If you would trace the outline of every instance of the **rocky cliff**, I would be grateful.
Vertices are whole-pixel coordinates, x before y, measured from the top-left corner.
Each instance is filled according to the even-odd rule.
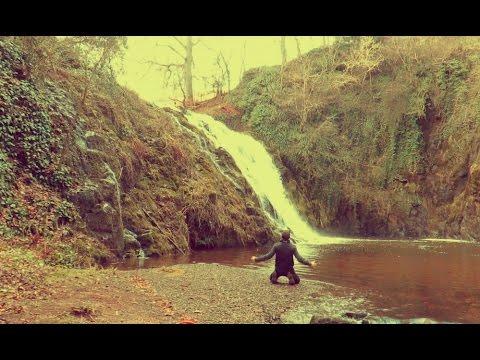
[[[142,100],[134,93],[118,85],[113,77],[105,74],[93,74],[84,67],[79,53],[64,47],[55,37],[27,43],[24,38],[4,38],[0,38],[0,234],[2,246],[17,245],[34,249],[49,263],[73,266],[102,261],[115,255],[132,254],[141,246],[148,255],[172,252],[185,252],[192,248],[224,246],[243,246],[266,242],[272,239],[271,225],[261,211],[256,197],[228,154],[214,148],[209,141],[189,125],[180,112],[159,108]],[[84,101],[81,96],[90,80],[89,90]]]
[[[315,225],[321,228],[350,235],[397,238],[414,237],[449,237],[480,240],[479,203],[479,115],[478,96],[480,85],[479,40],[471,37],[363,37],[343,39],[332,46],[314,50],[288,63],[284,68],[272,67],[253,69],[247,72],[238,87],[225,97],[201,105],[198,110],[212,114],[235,129],[247,131],[265,143],[283,169],[283,177],[296,203]]]

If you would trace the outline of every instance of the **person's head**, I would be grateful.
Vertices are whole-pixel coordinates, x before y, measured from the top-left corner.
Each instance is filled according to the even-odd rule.
[[[289,241],[290,237],[290,230],[287,229],[287,230],[282,231],[282,235],[281,233],[282,239],[284,241]]]

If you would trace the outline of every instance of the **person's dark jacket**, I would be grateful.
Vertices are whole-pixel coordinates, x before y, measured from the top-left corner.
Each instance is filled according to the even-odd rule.
[[[267,260],[271,258],[275,255],[275,269],[277,273],[286,274],[289,270],[293,268],[294,264],[293,256],[301,263],[305,265],[311,265],[311,263],[302,257],[299,253],[295,245],[288,241],[282,240],[274,245],[268,253],[262,256],[256,257],[255,261],[258,262]]]

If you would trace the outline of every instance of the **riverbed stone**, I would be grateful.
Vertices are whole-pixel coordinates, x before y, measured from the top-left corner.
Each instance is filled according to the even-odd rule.
[[[358,320],[360,320],[366,318],[369,314],[365,312],[357,312],[349,311],[344,314],[345,317],[352,318]]]
[[[351,324],[351,322],[345,319],[339,318],[330,317],[326,317],[318,315],[313,315],[310,321],[310,324]]]

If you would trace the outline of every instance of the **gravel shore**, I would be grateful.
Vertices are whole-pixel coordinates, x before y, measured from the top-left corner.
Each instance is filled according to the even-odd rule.
[[[363,299],[354,297],[345,289],[332,285],[304,279],[298,285],[292,286],[288,285],[286,278],[279,278],[280,284],[272,285],[265,273],[260,271],[214,264],[197,263],[199,264],[177,265],[165,268],[137,270],[140,275],[151,282],[160,295],[172,301],[173,306],[180,311],[193,315],[201,323],[278,323],[293,322],[308,323],[313,314],[320,314],[327,317],[337,315],[343,311],[362,308]]]
[[[309,323],[312,316],[334,317],[347,311],[361,311],[366,309],[366,301],[347,289],[324,283],[302,279],[299,285],[289,286],[286,278],[280,278],[281,283],[277,285],[271,284],[265,271],[234,267],[216,264],[195,263],[126,271],[114,269],[96,270],[58,270],[56,274],[49,282],[50,294],[40,298],[16,300],[14,308],[5,307],[0,314],[0,323],[198,323],[236,324]]]

